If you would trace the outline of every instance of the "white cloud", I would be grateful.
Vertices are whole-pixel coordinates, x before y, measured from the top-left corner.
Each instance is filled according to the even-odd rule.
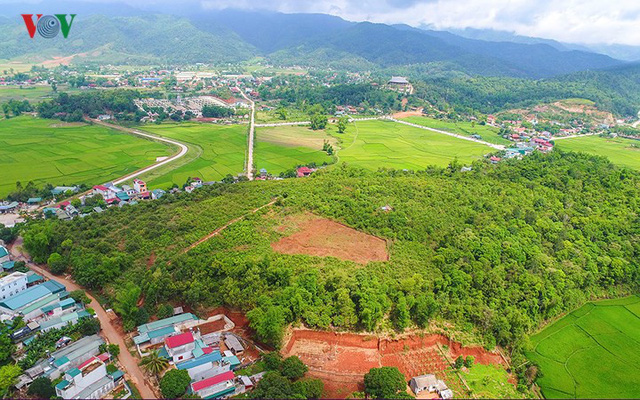
[[[427,25],[440,29],[465,27],[511,31],[521,35],[540,37],[575,43],[610,43],[640,45],[640,0],[615,0],[606,2],[601,0],[385,0],[263,0],[259,2],[252,0],[205,0],[201,3],[208,8],[225,8],[229,7],[251,9],[260,8],[283,12],[317,12],[333,14],[349,20],[391,23],[404,23],[415,26]]]

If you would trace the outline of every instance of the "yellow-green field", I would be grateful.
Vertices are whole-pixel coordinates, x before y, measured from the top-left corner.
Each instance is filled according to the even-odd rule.
[[[403,120],[419,125],[441,130],[466,136],[471,136],[475,134],[480,135],[484,141],[495,144],[502,144],[507,145],[512,143],[499,135],[499,129],[488,125],[482,125],[478,123],[468,122],[452,122],[426,117],[414,116],[416,117],[411,117],[403,118]]]
[[[320,165],[324,163],[330,164],[335,160],[322,150],[325,139],[336,148],[337,141],[328,132],[335,132],[335,127],[329,125],[326,130],[313,131],[308,126],[288,126],[261,128],[256,128],[256,142],[254,154],[254,162],[258,170],[265,168],[270,174],[275,175],[298,166],[313,163]]]
[[[143,177],[151,188],[167,188],[175,184],[181,186],[191,177],[198,177],[206,181],[218,181],[228,174],[235,175],[243,173],[247,143],[248,125],[223,125],[192,123],[184,123],[178,124],[169,123],[160,125],[146,125],[141,129],[152,133],[177,140],[189,145],[190,149],[188,154],[182,159],[150,173]]]
[[[39,185],[50,183],[54,185],[73,184],[100,184],[127,174],[154,163],[157,157],[171,155],[173,150],[160,143],[121,133],[104,127],[75,123],[70,124],[55,120],[47,120],[24,116],[0,121],[0,199],[14,189],[17,181],[25,184],[30,181]]]
[[[588,303],[545,328],[530,338],[534,349],[526,355],[539,366],[542,376],[537,382],[546,398],[640,398],[640,297],[632,297]]]
[[[372,170],[376,170],[381,167],[419,170],[431,165],[446,166],[456,158],[463,163],[469,163],[495,150],[485,145],[414,127],[387,121],[374,120],[351,123],[344,134],[333,134],[341,143],[341,149],[338,153],[339,162],[344,162]]]
[[[563,150],[580,152],[607,157],[612,163],[622,166],[634,169],[640,170],[640,140],[627,139],[623,138],[604,138],[596,136],[585,136],[580,137],[556,140],[555,144],[557,148]]]

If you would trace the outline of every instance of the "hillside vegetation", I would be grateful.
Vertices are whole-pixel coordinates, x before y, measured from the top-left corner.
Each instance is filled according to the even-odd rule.
[[[60,253],[79,284],[108,293],[131,281],[143,289],[146,308],[152,313],[158,303],[179,302],[198,308],[225,305],[246,310],[260,339],[277,347],[285,324],[301,320],[310,327],[373,330],[455,322],[456,331],[465,331],[490,347],[496,343],[519,349],[527,346],[527,334],[542,321],[583,304],[587,299],[625,294],[638,289],[638,216],[640,177],[634,171],[616,168],[606,159],[570,153],[556,152],[494,166],[478,162],[470,173],[434,168],[418,173],[392,171],[375,173],[344,167],[305,179],[215,185],[180,195],[65,222],[51,220],[31,222],[24,230],[24,245],[37,262],[44,262],[54,252]],[[371,262],[365,266],[335,258],[275,253],[270,245],[288,234],[287,218],[307,211],[387,240],[390,260]],[[249,216],[186,254],[183,249],[235,218],[249,212]],[[280,200],[254,215],[249,211],[275,198]],[[391,205],[392,211],[381,211],[383,205]]]

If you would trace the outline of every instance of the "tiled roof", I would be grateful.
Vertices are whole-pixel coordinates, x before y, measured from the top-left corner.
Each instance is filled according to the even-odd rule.
[[[181,334],[174,336],[169,337],[164,340],[169,348],[174,348],[188,344],[194,342],[193,336],[191,332],[186,332]]]
[[[194,392],[207,388],[226,381],[234,379],[235,376],[233,371],[228,371],[223,373],[207,379],[193,383],[192,388]]]

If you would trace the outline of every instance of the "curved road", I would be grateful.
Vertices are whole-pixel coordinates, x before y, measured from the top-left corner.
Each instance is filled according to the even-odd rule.
[[[68,291],[81,290],[86,292],[91,301],[88,306],[95,310],[97,316],[101,324],[101,334],[107,338],[108,342],[119,346],[121,350],[118,359],[127,372],[130,376],[132,381],[140,391],[142,398],[147,399],[153,399],[158,397],[148,384],[144,373],[140,368],[136,359],[132,356],[127,347],[122,336],[119,332],[112,324],[109,316],[99,303],[82,287],[73,281],[65,277],[53,275],[46,269],[29,261],[29,260],[22,251],[22,237],[18,237],[15,241],[9,248],[14,260],[24,261],[30,269],[47,278],[55,280],[65,285]]]
[[[108,123],[94,119],[88,119],[93,123],[117,130],[155,140],[175,145],[179,147],[180,151],[176,154],[154,164],[113,181],[113,185],[117,185],[139,176],[176,160],[184,156],[188,151],[188,147],[184,144],[180,142],[146,133],[136,130]]]

